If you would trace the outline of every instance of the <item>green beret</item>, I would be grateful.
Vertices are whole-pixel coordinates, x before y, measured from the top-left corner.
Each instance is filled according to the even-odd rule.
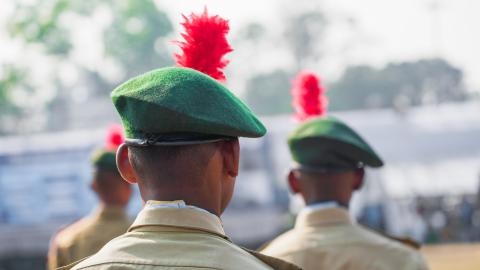
[[[117,171],[116,158],[116,152],[114,151],[110,151],[101,149],[94,152],[91,159],[93,166],[97,168],[104,169],[114,170]]]
[[[337,119],[332,117],[318,117],[305,122],[290,134],[288,139],[288,143],[293,160],[298,163],[300,168],[307,170],[322,172],[336,172],[353,170],[365,165],[373,167],[379,167],[383,166],[383,162],[367,142],[360,137],[357,133],[344,123]]]
[[[223,85],[216,80],[202,73],[192,69],[177,67],[170,67],[154,70],[133,78],[114,89],[111,95],[114,104],[122,120],[126,137],[126,143],[141,145],[183,144],[198,143],[231,137],[261,137],[266,133],[266,129],[249,108]]]

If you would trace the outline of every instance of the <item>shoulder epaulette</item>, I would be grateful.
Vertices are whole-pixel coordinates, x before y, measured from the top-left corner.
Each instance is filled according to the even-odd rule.
[[[418,250],[421,248],[421,244],[418,242],[408,237],[399,237],[390,235],[383,233],[379,233],[382,235],[387,238],[397,242],[399,242],[412,248]]]

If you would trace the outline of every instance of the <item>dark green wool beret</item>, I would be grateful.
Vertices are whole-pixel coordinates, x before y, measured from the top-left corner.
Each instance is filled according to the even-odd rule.
[[[105,169],[117,171],[116,158],[116,152],[114,151],[110,151],[102,149],[99,149],[93,153],[91,160],[94,167],[102,169]]]
[[[383,166],[383,162],[367,142],[360,137],[356,132],[344,123],[337,119],[332,117],[318,117],[305,122],[290,134],[288,139],[288,143],[293,160],[299,164],[299,167],[308,170],[323,172],[336,172],[352,170],[364,166],[379,167]]]
[[[202,73],[192,69],[177,67],[171,67],[154,70],[133,78],[114,89],[111,95],[114,104],[122,120],[126,137],[126,143],[145,145],[154,144],[187,144],[218,139],[220,137],[261,137],[266,133],[266,129],[249,108],[223,85],[216,80]]]

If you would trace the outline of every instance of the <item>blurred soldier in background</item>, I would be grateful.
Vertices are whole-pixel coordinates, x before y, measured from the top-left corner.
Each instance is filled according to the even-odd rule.
[[[67,227],[57,233],[52,239],[48,257],[48,269],[55,269],[69,264],[89,256],[95,253],[110,240],[126,232],[131,223],[126,214],[125,209],[128,203],[132,193],[131,186],[122,179],[117,169],[115,158],[116,149],[121,142],[121,133],[117,132],[115,127],[112,127],[105,149],[100,149],[95,152],[92,158],[94,173],[91,188],[95,193],[99,200],[99,205],[95,211],[90,215]]]
[[[206,9],[203,14],[186,17],[183,25],[186,29],[185,42],[180,43],[184,54],[176,56],[179,67],[157,69],[134,78],[116,88],[111,94],[114,104],[122,119],[127,139],[120,147],[117,154],[117,163],[122,176],[128,183],[138,183],[142,198],[146,204],[127,233],[109,242],[96,254],[76,265],[73,269],[255,269],[299,269],[283,261],[243,249],[233,244],[225,234],[219,217],[230,202],[239,168],[239,137],[262,137],[266,131],[263,125],[249,109],[226,88],[215,79],[225,79],[221,69],[226,63],[222,56],[231,50],[225,38],[228,27],[227,21],[217,16],[208,16]]]
[[[351,218],[348,209],[353,192],[361,188],[364,180],[364,166],[381,167],[383,162],[370,146],[354,131],[344,123],[332,117],[325,116],[325,98],[319,98],[323,91],[316,76],[310,73],[302,73],[297,78],[292,93],[296,94],[297,118],[305,121],[289,136],[288,143],[292,157],[297,165],[289,172],[288,181],[291,191],[302,196],[307,206],[298,215],[294,229],[280,236],[262,248],[261,252],[267,255],[278,257],[294,263],[307,270],[318,269],[356,269],[428,269],[419,252],[412,247],[382,236],[359,225]]]

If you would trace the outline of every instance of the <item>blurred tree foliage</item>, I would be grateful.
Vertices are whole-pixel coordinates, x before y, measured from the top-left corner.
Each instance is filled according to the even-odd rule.
[[[91,97],[96,99],[98,95],[107,96],[112,88],[122,80],[154,68],[171,65],[173,61],[165,45],[167,35],[173,31],[173,27],[166,13],[158,9],[153,0],[85,0],[81,1],[59,0],[38,0],[34,4],[19,2],[9,21],[8,30],[12,37],[22,41],[27,47],[56,60],[52,63],[63,63],[67,62],[74,65],[80,80],[77,86],[82,86],[92,93]],[[119,76],[113,80],[104,74],[105,70],[83,66],[71,60],[71,52],[75,48],[74,31],[78,29],[73,27],[69,21],[72,17],[90,20],[100,11],[102,19],[109,18],[109,25],[104,29],[100,40],[91,40],[92,43],[99,42],[103,47],[103,57],[116,65]],[[54,129],[62,129],[62,122],[65,128],[67,121],[66,116],[70,107],[71,100],[69,87],[63,84],[58,71],[54,78],[48,78],[56,89],[56,94],[49,104],[45,104],[46,113],[56,118],[63,114],[62,119],[50,119],[49,123],[59,123]],[[12,102],[4,97],[16,87],[25,83],[25,76],[6,80],[2,85],[2,93],[0,93],[0,101],[2,106],[7,103],[13,106]],[[27,66],[33,73],[38,66]],[[52,69],[61,69],[60,65]]]
[[[285,34],[286,40],[296,63],[295,72],[299,71],[303,68],[308,65],[309,62],[317,62],[321,57],[322,40],[324,37],[325,30],[327,26],[327,21],[323,13],[314,9],[308,11],[295,14],[286,20],[286,27]]]
[[[153,0],[85,0],[81,1],[59,0],[39,0],[34,4],[27,5],[20,2],[9,20],[8,30],[12,36],[57,61],[53,63],[72,62],[79,73],[80,84],[92,93],[91,98],[106,97],[112,88],[120,81],[153,68],[170,65],[173,61],[166,48],[167,36],[174,30],[166,13],[158,9]],[[329,86],[330,110],[340,110],[405,106],[415,106],[424,104],[466,100],[468,94],[463,85],[463,72],[441,59],[425,59],[419,61],[389,64],[380,70],[369,66],[356,66],[348,67],[341,78]],[[328,24],[326,18],[319,8],[303,8],[286,15],[278,46],[287,51],[293,60],[291,67],[258,74],[248,73],[248,65],[254,66],[255,61],[244,61],[247,73],[250,77],[247,82],[245,95],[248,102],[257,113],[270,115],[291,112],[290,81],[294,74],[304,68],[315,66],[322,59],[322,44]],[[102,69],[80,66],[71,60],[71,53],[77,47],[73,38],[75,29],[70,24],[69,17],[75,16],[89,19],[99,12],[109,19],[108,26],[104,28],[101,40],[91,42],[102,42],[104,57],[110,59],[121,71],[121,78],[110,81],[102,73]],[[13,102],[11,91],[21,88],[26,93],[37,90],[26,75],[35,71],[30,66],[22,67],[13,64],[3,67],[0,76],[0,116],[28,118],[28,114],[21,113],[23,108]],[[61,129],[69,120],[68,112],[71,102],[70,89],[57,74],[56,77],[49,79],[57,95],[45,106],[46,113],[52,118],[48,120],[51,129]],[[255,49],[258,45],[271,43],[268,28],[258,23],[249,23],[239,33],[236,42],[238,47],[249,48],[245,58],[252,59],[260,59],[263,53]]]
[[[292,111],[291,107],[290,88],[290,78],[289,74],[282,70],[277,70],[270,73],[258,75],[248,81],[246,89],[246,101],[255,113],[266,115],[271,115],[275,114],[288,113]]]
[[[263,38],[267,31],[265,27],[261,24],[257,22],[251,22],[253,23],[248,23],[248,24],[241,28],[234,41],[234,43],[239,41],[237,40],[239,40],[243,42],[245,41],[258,42]]]
[[[10,129],[15,126],[18,126],[18,118],[22,117],[23,113],[23,108],[15,102],[13,97],[15,93],[20,91],[24,94],[32,93],[33,88],[27,79],[29,74],[23,69],[10,64],[3,64],[0,68],[1,71],[0,78],[0,135],[7,134]]]
[[[17,105],[13,101],[11,95],[11,91],[20,84],[24,82],[25,74],[20,70],[12,66],[8,65],[4,65],[1,67],[3,72],[0,76],[0,118],[1,122],[5,122],[5,118],[15,116],[19,113],[19,109]],[[2,132],[2,128],[0,128],[0,135]]]
[[[294,64],[287,70],[279,69],[274,71],[262,74],[255,74],[248,80],[245,91],[246,101],[256,113],[268,115],[287,113],[292,112],[290,92],[292,75],[293,75],[309,65],[314,64],[322,57],[322,41],[327,25],[327,21],[323,13],[319,10],[315,8],[311,9],[305,8],[299,12],[297,11],[285,17],[285,24],[283,33],[287,52],[291,54]],[[240,33],[240,39],[254,43],[260,43],[265,34],[266,28],[257,23],[252,23],[244,27]]]
[[[67,56],[72,48],[71,33],[72,29],[68,28],[68,23],[61,19],[63,14],[72,13],[87,17],[91,15],[98,9],[103,7],[108,8],[113,18],[110,25],[105,32],[103,43],[107,56],[113,57],[126,71],[125,77],[141,73],[153,68],[171,64],[172,60],[167,54],[166,48],[161,39],[174,30],[171,23],[165,12],[158,10],[152,0],[86,0],[80,1],[58,0],[41,0],[36,5],[26,6],[18,6],[10,24],[9,30],[13,37],[18,37],[29,43],[39,44],[48,53],[54,55]]]
[[[344,110],[374,108],[382,108],[402,106],[416,106],[427,104],[457,101],[465,101],[468,97],[468,93],[464,87],[463,82],[463,72],[459,69],[454,67],[446,61],[442,59],[424,59],[412,62],[391,63],[380,69],[376,69],[369,66],[356,66],[348,67],[341,78],[336,82],[330,85],[327,94],[330,98],[330,108],[333,110]]]
[[[354,66],[348,67],[337,81],[330,84],[327,88],[327,94],[330,100],[329,110],[356,110],[376,108],[389,108],[404,110],[411,106],[416,106],[448,102],[465,101],[470,97],[463,83],[463,72],[442,59],[424,59],[418,61],[387,64],[384,68],[378,69],[368,66]],[[247,84],[246,93],[246,101],[257,113],[266,115],[286,113],[291,112],[291,97],[289,91],[291,84],[291,74],[280,69],[271,73],[254,76]]]
[[[346,110],[376,108],[391,108],[402,110],[408,107],[454,101],[463,101],[469,97],[463,83],[463,72],[443,59],[422,59],[417,61],[387,64],[384,68],[378,69],[368,66],[355,66],[347,67],[342,77],[329,85],[327,94],[330,98],[330,110]],[[254,74],[248,81],[245,94],[248,104],[252,106],[255,111],[261,114],[274,114],[287,113],[291,111],[290,105],[291,99],[289,92],[291,76],[303,69],[311,66],[316,67],[323,55],[322,44],[325,37],[325,31],[328,27],[328,21],[319,8],[300,8],[285,17],[284,34],[288,51],[294,60],[293,64],[290,68],[262,74]],[[254,42],[259,42],[264,34],[257,34],[259,26],[253,24],[243,30],[245,39]]]
[[[35,5],[24,5],[18,4],[16,11],[12,17],[9,27],[9,31],[13,37],[19,37],[29,43],[41,44],[47,53],[64,55],[68,53],[72,46],[72,45],[68,39],[67,29],[59,23],[60,17],[62,13],[69,9],[69,0],[47,0],[45,1],[41,1]]]
[[[165,13],[158,10],[152,1],[148,0],[132,0],[124,1],[120,4],[115,4],[119,1],[109,0],[114,15],[114,19],[111,26],[107,30],[105,34],[105,39],[106,53],[119,61],[125,68],[128,77],[156,68],[173,64],[172,57],[167,54],[167,50],[164,42],[161,38],[169,34],[173,29],[171,22]]]

